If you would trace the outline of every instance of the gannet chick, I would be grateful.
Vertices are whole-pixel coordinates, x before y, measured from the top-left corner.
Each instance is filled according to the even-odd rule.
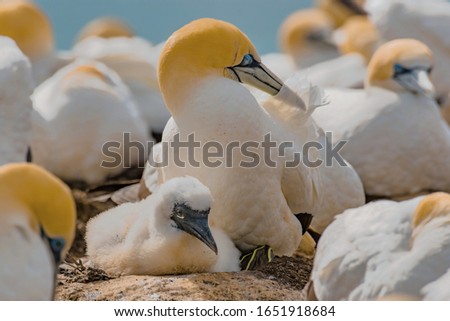
[[[101,183],[109,176],[118,174],[126,168],[144,163],[147,153],[147,144],[151,140],[147,133],[146,127],[138,110],[132,101],[128,90],[116,73],[99,62],[89,61],[76,61],[60,70],[36,89],[32,97],[34,106],[32,148],[35,162],[41,165],[63,179],[70,181],[84,181],[89,184]]]
[[[96,60],[101,62],[116,72],[131,91],[132,97],[136,105],[139,109],[147,125],[149,130],[156,134],[161,134],[170,115],[161,96],[157,76],[157,69],[153,62],[154,56],[158,55],[155,48],[146,40],[138,37],[127,38],[127,37],[102,38],[96,37],[90,37],[76,44],[71,53],[78,57]]]
[[[5,35],[15,40],[19,47],[30,60],[32,65],[33,79],[37,85],[50,76],[57,70],[73,59],[69,56],[55,52],[53,30],[50,21],[44,12],[33,2],[24,0],[8,0],[6,1],[0,1],[0,35]]]
[[[6,164],[12,162],[25,162],[30,143],[31,115],[32,105],[30,97],[34,87],[31,72],[31,66],[27,57],[22,53],[13,40],[6,37],[0,36],[0,137],[0,165]]]
[[[448,298],[448,271],[450,264],[450,195],[445,193],[435,193],[424,197],[418,197],[404,202],[384,201],[371,202],[362,207],[345,211],[324,232],[318,244],[311,278],[317,298],[321,300],[369,300],[397,293],[424,299],[444,300]]]
[[[428,46],[433,53],[435,62],[433,70],[430,74],[431,80],[435,86],[437,96],[442,99],[450,93],[450,57],[449,53],[450,49],[450,43],[447,30],[450,30],[450,4],[448,1],[436,0],[420,1],[400,0],[367,0],[366,9],[372,22],[376,25],[382,38],[386,41],[402,38],[413,38],[422,42]]]
[[[0,257],[1,261],[0,272],[0,300],[51,300],[53,296],[57,267],[64,258],[70,248],[75,235],[76,212],[75,205],[70,189],[61,181],[40,167],[32,164],[22,163],[4,165],[0,167]]]
[[[316,0],[316,6],[328,14],[329,14],[332,19],[335,27],[339,27],[343,25],[350,17],[357,16],[364,16],[368,14],[364,9],[365,0]]]
[[[333,133],[333,142],[348,141],[341,151],[341,155],[354,166],[363,182],[366,194],[378,196],[396,196],[407,195],[429,190],[450,190],[450,170],[450,136],[448,126],[443,120],[433,97],[434,88],[429,78],[429,74],[433,66],[432,54],[428,47],[415,39],[398,39],[382,45],[376,52],[369,63],[365,90],[326,90],[331,104],[315,110],[313,117],[322,128]]]
[[[109,38],[122,37],[126,37],[130,38],[134,36],[134,32],[132,28],[124,21],[118,18],[112,17],[100,17],[93,20],[84,26],[77,37],[77,43],[87,38],[92,37]]]
[[[145,274],[156,275],[190,273],[214,271],[239,271],[239,259],[240,253],[234,246],[232,241],[220,229],[208,228],[208,218],[212,201],[211,195],[208,188],[192,177],[178,177],[167,181],[159,187],[158,191],[138,203],[126,203],[102,213],[88,222],[86,235],[87,253],[93,264],[109,273],[117,275],[128,274]]]

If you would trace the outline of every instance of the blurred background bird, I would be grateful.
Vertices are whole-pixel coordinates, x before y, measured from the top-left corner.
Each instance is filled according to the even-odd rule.
[[[47,171],[38,166],[25,163],[17,163],[0,166],[0,198],[1,202],[0,215],[0,256],[2,263],[0,269],[0,279],[1,283],[0,300],[50,300],[54,298],[55,280],[59,265],[68,253],[75,236],[76,208],[70,189],[63,182]]]

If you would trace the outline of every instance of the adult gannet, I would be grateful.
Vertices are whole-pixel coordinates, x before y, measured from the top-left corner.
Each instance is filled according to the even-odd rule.
[[[19,47],[31,61],[34,81],[37,85],[50,76],[57,70],[71,60],[70,56],[63,53],[56,53],[54,46],[54,37],[52,27],[48,18],[45,14],[35,3],[24,0],[8,0],[4,1],[0,1],[0,35],[5,35],[15,40]]]
[[[400,39],[383,44],[375,53],[369,65],[365,90],[326,90],[331,103],[315,111],[312,116],[322,128],[333,133],[333,141],[349,140],[341,152],[345,159],[352,164],[362,179],[366,193],[370,195],[386,196],[407,195],[426,190],[450,190],[450,176],[445,174],[450,172],[450,135],[448,127],[441,117],[437,106],[432,97],[434,89],[428,77],[432,67],[432,54],[428,47],[414,39]]]
[[[286,54],[274,53],[264,55],[261,60],[282,79],[286,80],[294,74],[301,78],[308,78],[312,84],[325,87],[336,87],[353,88],[362,87],[367,64],[364,58],[357,54],[350,54],[348,50],[345,51],[346,55],[340,55],[337,45],[343,45],[345,40],[346,47],[351,47],[360,50],[361,45],[368,40],[361,40],[368,38],[366,34],[357,32],[353,27],[340,30],[337,37],[333,36],[333,25],[327,13],[318,9],[310,9],[296,12],[287,18],[280,29],[279,35],[281,46]]]
[[[177,30],[168,40],[161,55],[159,67],[159,82],[166,104],[172,115],[163,133],[163,143],[188,142],[188,136],[201,145],[209,143],[228,152],[218,157],[220,162],[207,163],[202,148],[178,149],[169,148],[167,155],[168,165],[158,169],[162,181],[179,176],[188,175],[196,177],[210,189],[215,202],[211,212],[210,222],[212,226],[222,228],[233,240],[239,249],[245,252],[266,245],[271,246],[275,255],[292,255],[299,245],[302,233],[307,225],[303,219],[298,220],[294,213],[309,213],[320,196],[320,190],[316,189],[308,169],[301,165],[289,172],[285,160],[277,150],[270,150],[265,155],[263,143],[269,132],[273,142],[292,141],[292,131],[263,110],[254,97],[240,82],[249,84],[276,96],[284,84],[260,62],[260,58],[250,40],[237,28],[229,23],[212,19],[198,19]],[[248,154],[236,148],[230,154],[230,147],[246,142],[253,146],[250,150],[256,162],[250,163]],[[304,120],[308,118],[306,107],[302,105],[303,111]],[[299,188],[294,192],[289,189],[293,184]],[[301,99],[297,97],[297,103],[302,104]],[[181,167],[179,160],[187,166]],[[269,154],[275,165],[268,159]]]
[[[325,230],[318,244],[311,278],[317,298],[321,300],[368,300],[392,294],[399,293],[424,299],[448,299],[448,272],[450,265],[450,195],[445,193],[435,193],[424,197],[418,197],[404,202],[384,201],[372,202],[362,207],[345,211]]]
[[[305,77],[309,79],[311,83],[323,87],[354,88],[362,88],[367,71],[367,64],[380,42],[376,28],[365,16],[355,16],[347,19],[344,25],[333,32],[333,39],[342,55],[336,58],[316,64],[306,69],[295,72],[299,77]]]
[[[387,41],[399,38],[414,38],[426,44],[433,51],[435,62],[434,68],[430,75],[432,81],[436,88],[437,95],[442,98],[450,93],[450,43],[447,30],[450,30],[450,4],[448,1],[436,0],[420,1],[402,0],[367,0],[366,8],[370,15],[370,17],[379,30],[382,37]]]
[[[87,253],[92,263],[109,273],[117,275],[126,274],[145,274],[156,275],[189,273],[215,271],[238,271],[240,254],[226,234],[219,229],[208,226],[208,218],[212,201],[210,190],[196,179],[191,177],[176,177],[159,186],[158,191],[138,203],[128,203],[109,210],[90,220],[87,226],[86,240],[87,246]]]
[[[27,57],[22,53],[13,40],[6,37],[0,36],[0,137],[0,165],[12,162],[22,162],[26,161],[27,151],[30,144],[30,127],[31,129],[30,114],[32,109],[32,105],[30,97],[34,86],[31,73],[31,66]]]
[[[0,257],[1,261],[0,270],[0,300],[51,300],[53,296],[57,264],[64,258],[70,247],[75,235],[76,212],[74,200],[68,187],[58,179],[40,167],[32,164],[22,163],[4,165],[0,167]]]
[[[34,111],[32,115],[33,125],[32,146],[34,161],[43,166],[65,180],[82,180],[91,184],[101,182],[109,176],[117,174],[126,168],[142,163],[147,154],[147,144],[150,140],[144,123],[138,110],[131,99],[130,93],[117,74],[99,62],[79,60],[63,68],[37,88],[32,97]]]
[[[339,27],[345,23],[350,17],[357,16],[363,16],[368,15],[364,9],[364,5],[367,0],[316,0],[316,6],[328,14],[329,14],[332,19],[334,23],[335,27]]]
[[[280,28],[278,37],[283,53],[272,53],[262,56],[262,59],[267,66],[283,79],[287,79],[295,70],[309,67],[313,65],[339,56],[338,48],[332,42],[333,24],[326,13],[317,9],[308,9],[295,12],[285,19]]]
[[[306,77],[314,84],[323,87],[354,88],[362,88],[367,71],[367,64],[379,44],[380,40],[375,26],[364,16],[354,16],[347,19],[343,26],[333,32],[333,39],[342,55],[340,57],[316,64],[305,70],[295,72],[301,77]]]
[[[372,56],[380,44],[380,36],[378,31],[372,22],[365,16],[355,16],[347,19],[343,26],[335,31],[333,37],[338,46],[339,49],[342,54],[346,54],[357,53],[364,57],[367,63],[369,62]]]
[[[78,35],[77,38],[77,42],[78,42],[90,37],[110,38],[121,37],[125,37],[132,38],[135,34],[132,28],[124,21],[118,18],[110,17],[99,17],[85,25]]]
[[[161,95],[158,84],[156,67],[152,62],[153,56],[157,55],[156,51],[147,40],[137,37],[116,37],[107,39],[96,37],[90,37],[76,44],[71,53],[78,57],[92,59],[100,61],[118,73],[131,92],[134,100],[150,130],[157,134],[161,134],[170,116]]]

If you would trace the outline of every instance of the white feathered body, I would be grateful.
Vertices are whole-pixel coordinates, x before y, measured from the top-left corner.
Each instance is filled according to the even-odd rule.
[[[211,190],[214,200],[214,204],[210,216],[211,226],[223,229],[233,240],[240,250],[249,250],[261,245],[270,245],[276,255],[292,255],[298,246],[301,239],[301,226],[289,206],[284,191],[283,177],[285,168],[283,159],[277,156],[277,149],[271,151],[271,159],[277,163],[274,167],[264,161],[264,152],[261,146],[266,134],[271,133],[273,141],[286,141],[289,137],[284,130],[265,112],[246,88],[231,80],[219,78],[211,79],[207,78],[198,85],[175,118],[169,121],[164,131],[163,142],[173,141],[175,135],[179,132],[181,141],[187,141],[189,134],[195,133],[195,140],[204,144],[208,142],[218,142],[224,150],[229,146],[228,156],[219,158],[222,162],[216,166],[207,166],[201,148],[195,149],[195,159],[201,164],[189,164],[186,148],[180,149],[179,158],[188,165],[184,168],[176,165],[170,148],[168,153],[169,165],[161,169],[160,179],[164,181],[173,177],[188,175],[196,177]],[[261,160],[256,164],[248,164],[250,169],[240,165],[242,161],[249,163],[252,159],[243,155],[237,148],[231,154],[230,143],[241,145],[245,142],[253,142],[260,145],[249,149]],[[304,200],[302,208],[298,208],[300,212],[309,212],[313,205],[315,196],[311,191],[310,181],[305,178],[303,187],[295,197]],[[212,157],[210,161],[214,162],[217,158]],[[228,167],[225,160],[229,162]]]
[[[370,203],[360,208],[348,210],[341,215],[327,228],[319,241],[313,268],[312,279],[316,296],[321,300],[369,300],[390,294],[401,293],[421,298],[436,299],[445,299],[444,281],[450,265],[450,226],[448,217],[440,216],[415,229],[412,228],[412,217],[415,209],[422,197],[403,202],[381,201]]]
[[[331,143],[323,131],[310,116],[315,108],[321,108],[326,102],[323,92],[317,87],[312,86],[306,79],[296,74],[286,81],[286,86],[274,97],[270,97],[261,104],[281,126],[286,129],[290,138],[295,144],[297,152],[308,152],[302,157],[307,157],[312,163],[319,159],[322,163],[318,166],[313,164],[309,165],[305,162],[306,169],[302,166],[286,169],[283,179],[283,193],[293,195],[287,199],[291,202],[289,205],[294,213],[300,213],[304,205],[305,200],[296,196],[305,186],[309,186],[310,200],[313,205],[310,210],[313,217],[311,225],[314,230],[321,233],[331,222],[336,215],[349,208],[358,207],[365,203],[365,197],[363,188],[360,178],[354,169],[345,159],[341,159],[342,164],[338,164],[338,159],[326,157],[331,150]],[[303,151],[303,147],[312,142],[319,143],[320,148],[316,147]],[[302,182],[302,177],[308,177],[309,182]],[[294,91],[286,90],[293,87]],[[302,102],[297,101],[299,96]],[[307,174],[301,174],[306,170]],[[305,110],[301,109],[303,104]]]
[[[45,167],[57,175],[68,180],[83,180],[89,183],[98,183],[110,176],[120,173],[127,166],[137,165],[141,157],[145,159],[147,143],[149,139],[146,127],[125,86],[115,73],[100,63],[78,61],[62,69],[56,74],[37,88],[32,97],[34,106],[33,119],[33,140],[32,144],[35,162]],[[102,166],[102,161],[111,162],[112,158],[104,153],[103,145],[108,142],[116,142],[121,144],[109,150],[114,151],[119,163],[114,166]],[[130,140],[141,143],[144,147],[143,151],[144,155],[135,148],[124,151],[124,133],[130,133]],[[73,74],[78,68],[87,64],[96,69],[101,76],[82,73],[77,75]]]
[[[34,86],[31,74],[31,66],[27,57],[22,53],[13,40],[6,37],[0,37],[0,44],[1,48],[0,55],[0,165],[6,164],[12,162],[25,162],[27,153],[30,142],[30,133],[31,127],[30,114],[32,109],[32,105],[30,97]]]
[[[165,125],[170,116],[161,95],[158,84],[156,68],[153,63],[154,57],[157,53],[157,49],[154,49],[148,41],[138,37],[130,38],[120,37],[107,39],[94,37],[82,41],[75,46],[73,50],[74,55],[85,58],[98,60],[102,62],[112,69],[119,75],[130,90],[134,101],[141,113],[150,129],[158,133],[162,133]]]
[[[366,73],[366,63],[363,57],[358,54],[349,54],[317,63],[299,70],[291,57],[285,54],[277,53],[273,53],[262,56],[263,63],[279,77],[283,80],[287,80],[292,77],[302,78],[306,78],[314,85],[324,87],[353,88],[359,88],[363,86],[364,80]]]
[[[313,117],[324,130],[333,132],[333,142],[348,140],[342,151],[342,155],[353,165],[363,182],[366,194],[373,195],[385,195],[390,196],[411,194],[425,190],[450,190],[450,158],[450,133],[448,127],[441,117],[437,106],[434,101],[426,97],[405,93],[399,94],[376,87],[372,87],[368,90],[347,90],[333,89],[325,90],[331,104],[318,109],[313,113]]]
[[[7,213],[0,213],[2,216],[2,223],[0,226],[0,258],[1,262],[0,267],[0,300],[52,300],[53,294],[55,279],[55,263],[48,246],[36,231],[31,228],[29,219],[25,212],[18,208]]]

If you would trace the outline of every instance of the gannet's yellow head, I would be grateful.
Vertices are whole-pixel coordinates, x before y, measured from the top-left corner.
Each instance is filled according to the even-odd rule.
[[[429,75],[431,72],[433,64],[433,58],[431,50],[424,44],[419,41],[412,39],[398,39],[386,43],[379,47],[374,54],[368,66],[368,72],[366,82],[366,86],[376,86],[385,88],[397,92],[408,91],[417,94],[421,94],[429,96],[434,96],[434,87],[430,80]]]
[[[105,74],[97,68],[95,66],[87,64],[83,64],[78,66],[69,72],[64,76],[64,80],[68,80],[76,78],[80,78],[81,80],[86,78],[86,76],[97,78],[104,82],[108,82],[109,80]]]
[[[413,216],[412,225],[414,229],[421,225],[425,224],[434,218],[441,216],[448,216],[450,221],[450,194],[442,192],[437,192],[427,196],[422,199],[416,208],[415,212]]]
[[[283,51],[294,57],[300,56],[303,48],[315,45],[335,46],[331,42],[331,37],[333,28],[332,23],[329,17],[323,10],[314,9],[297,11],[286,18],[280,28],[279,33],[280,45]]]
[[[52,52],[54,48],[54,38],[52,28],[48,18],[35,4],[24,0],[7,0],[5,1],[0,1],[0,34],[7,36],[15,40],[21,50],[31,59],[42,57]]]
[[[177,106],[181,103],[192,87],[197,85],[199,81],[209,77],[224,77],[254,86],[273,95],[279,92],[283,84],[281,80],[269,71],[263,64],[254,46],[245,34],[232,24],[223,21],[207,18],[203,18],[189,23],[172,34],[166,43],[162,51],[159,62],[158,75],[160,88],[167,105],[172,114],[176,113]]]
[[[102,17],[94,20],[89,23],[82,29],[77,38],[77,42],[90,37],[110,38],[119,37],[126,37],[130,38],[134,36],[134,32],[132,28],[126,23],[118,18],[108,17]]]
[[[28,214],[30,222],[30,226],[38,233],[42,233],[49,242],[50,247],[57,263],[64,258],[70,248],[75,236],[76,212],[75,204],[70,189],[59,179],[41,167],[28,163],[18,163],[14,164],[10,164],[0,167],[0,202],[3,209],[9,209],[13,212],[17,212],[21,211]]]
[[[349,18],[342,27],[335,31],[334,37],[339,49],[342,54],[357,53],[361,54],[365,58],[367,62],[369,62],[379,42],[380,37],[376,28],[370,20],[365,16],[355,16]]]
[[[328,13],[332,19],[336,27],[340,27],[349,17],[357,15],[368,15],[364,9],[365,0],[315,0],[318,7]]]

